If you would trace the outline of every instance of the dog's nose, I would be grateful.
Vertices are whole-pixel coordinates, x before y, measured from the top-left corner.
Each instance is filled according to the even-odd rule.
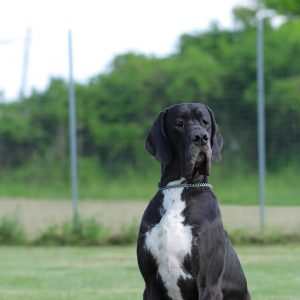
[[[209,138],[208,134],[204,133],[205,134],[195,134],[192,139],[193,142],[196,143],[201,143],[201,145],[206,145],[208,143],[209,139]]]
[[[208,134],[203,134],[202,139],[202,144],[206,145],[208,143],[209,139],[209,138]]]

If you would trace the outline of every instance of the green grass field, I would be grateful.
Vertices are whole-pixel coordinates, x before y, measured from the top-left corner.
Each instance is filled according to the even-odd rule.
[[[88,300],[129,300],[142,299],[143,283],[137,267],[134,247],[73,248],[52,248],[0,247],[0,300],[7,300]],[[300,299],[300,245],[286,245],[284,246],[267,246],[263,247],[251,246],[236,248],[245,270],[252,298],[256,300],[293,300]]]
[[[157,190],[157,185],[160,175],[160,170],[159,166],[155,164],[155,169],[152,165],[144,172],[126,169],[115,175],[109,175],[98,169],[96,163],[91,165],[92,161],[85,162],[81,161],[79,168],[78,190],[80,199],[95,199],[103,201],[120,200],[149,200]],[[43,169],[33,172],[30,167],[17,170],[13,170],[4,176],[0,176],[0,197],[24,198],[37,199],[65,199],[70,198],[70,192],[69,179],[68,175],[62,177],[56,174],[60,170],[53,167],[48,175],[44,174],[44,165]],[[217,195],[221,204],[250,205],[258,205],[258,180],[256,172],[235,166],[231,167],[222,163],[214,164],[210,181],[214,186],[214,191]],[[286,167],[279,172],[270,172],[266,174],[266,203],[269,205],[300,205],[298,177],[298,164]],[[32,166],[33,169],[38,166]],[[227,172],[229,167],[230,173]]]

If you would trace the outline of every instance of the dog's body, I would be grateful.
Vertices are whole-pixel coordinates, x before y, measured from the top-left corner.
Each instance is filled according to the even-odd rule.
[[[180,104],[169,108],[160,114],[154,123],[146,142],[146,149],[162,163],[162,169],[161,188],[150,202],[142,218],[137,249],[139,267],[145,281],[144,300],[200,300],[209,299],[246,300],[250,299],[247,289],[247,283],[239,261],[223,228],[221,215],[216,198],[207,184],[207,176],[209,175],[211,159],[220,160],[220,153],[223,142],[211,110],[203,104]],[[193,184],[191,188],[183,187],[184,183]]]

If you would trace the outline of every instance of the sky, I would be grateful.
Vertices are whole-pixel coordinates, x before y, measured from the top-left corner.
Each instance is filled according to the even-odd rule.
[[[233,21],[231,11],[234,6],[248,2],[244,0],[150,0],[15,0],[3,0],[0,7],[0,90],[4,95],[4,100],[14,100],[18,95],[21,87],[24,57],[24,42],[27,30],[30,29],[29,54],[25,94],[29,94],[32,89],[42,90],[46,87],[50,77],[57,77],[68,78],[68,30],[72,29],[74,74],[75,80],[84,83],[92,77],[107,70],[111,61],[116,55],[131,51],[148,55],[165,56],[175,51],[179,37],[184,33],[194,33],[204,31],[215,21],[223,28],[233,28]]]

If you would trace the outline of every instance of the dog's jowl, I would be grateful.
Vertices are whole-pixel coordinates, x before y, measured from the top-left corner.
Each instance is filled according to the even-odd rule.
[[[208,181],[211,169],[211,161],[221,159],[221,151],[223,144],[223,140],[211,109],[201,103],[186,103],[172,106],[160,113],[154,122],[145,143],[146,148],[161,164],[161,177],[158,190],[146,209],[141,222],[137,248],[138,264],[145,283],[143,300],[200,300],[204,299],[249,300],[250,296],[247,289],[247,282],[240,263],[223,227],[221,216],[217,200]]]

